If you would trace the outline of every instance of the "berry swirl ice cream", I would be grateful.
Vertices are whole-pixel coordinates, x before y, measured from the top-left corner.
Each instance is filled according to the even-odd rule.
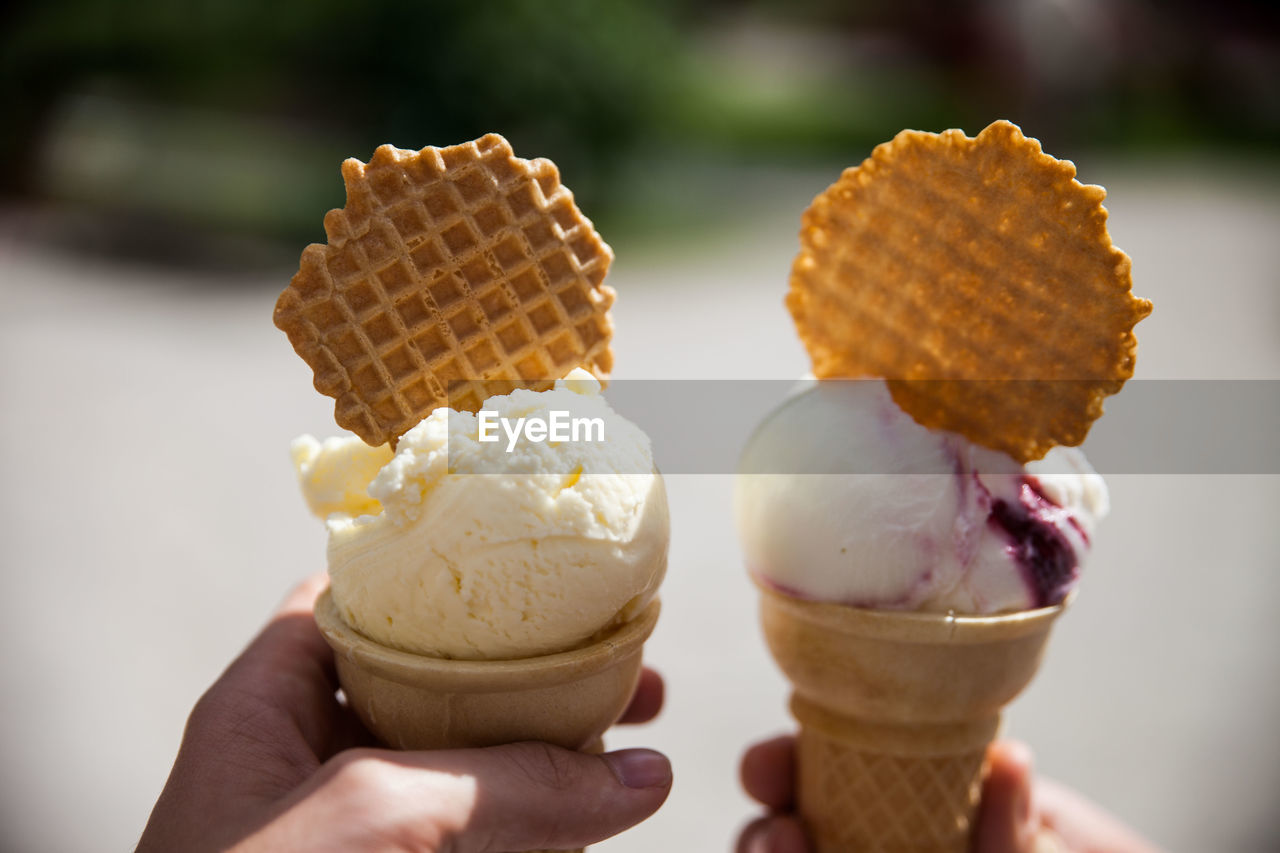
[[[738,527],[748,569],[760,582],[796,597],[870,608],[985,614],[1029,609],[1061,603],[1077,583],[1097,523],[1109,510],[1106,486],[1077,449],[1060,447],[1024,467],[1005,454],[975,445],[957,434],[926,429],[897,407],[882,381],[821,382],[788,400],[761,424],[745,450],[734,497]]]

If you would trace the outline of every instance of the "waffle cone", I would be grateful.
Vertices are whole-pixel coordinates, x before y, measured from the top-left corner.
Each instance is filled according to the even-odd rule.
[[[797,748],[797,806],[817,853],[943,853],[967,851],[980,793],[987,747],[999,730],[1001,709],[1029,683],[1039,666],[1049,631],[1062,606],[988,617],[968,617],[873,610],[799,600],[762,587],[761,618],[767,645],[794,689],[790,707],[800,726]]]
[[[639,682],[643,645],[656,624],[661,604],[656,598],[636,617],[587,647],[561,653],[516,660],[486,661],[452,660],[416,655],[378,644],[349,627],[341,618],[328,589],[316,602],[315,615],[320,630],[334,651],[339,682],[359,720],[381,741],[392,748],[417,750],[484,747],[530,740],[544,741],[571,750],[602,752],[602,735],[624,712]]]

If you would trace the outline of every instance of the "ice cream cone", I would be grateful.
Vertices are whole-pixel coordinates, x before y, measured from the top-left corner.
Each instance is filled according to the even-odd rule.
[[[637,686],[641,669],[643,644],[655,626],[661,605],[656,598],[636,617],[584,648],[524,659],[487,661],[441,659],[408,653],[373,642],[348,626],[341,618],[328,589],[314,606],[317,625],[334,651],[339,682],[351,706],[366,727],[386,745],[401,749],[438,749],[483,747],[530,740],[543,741],[572,750],[601,751],[601,736],[621,716]]]
[[[767,645],[794,689],[790,708],[801,726],[797,746],[797,804],[817,853],[906,853],[968,851],[973,819],[978,806],[986,749],[999,730],[1001,709],[1028,684],[1038,668],[1050,628],[1065,605],[986,617],[875,610],[796,599],[762,585],[761,618]]]

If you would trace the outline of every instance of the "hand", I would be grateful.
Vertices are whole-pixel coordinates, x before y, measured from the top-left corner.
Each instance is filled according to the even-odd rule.
[[[635,748],[594,757],[535,742],[481,749],[405,753],[379,749],[349,709],[337,701],[332,652],[315,625],[311,610],[325,580],[317,575],[293,592],[259,635],[198,701],[190,716],[177,759],[141,839],[138,851],[207,850],[409,851],[471,853],[578,847],[607,838],[647,818],[666,800],[673,777],[665,755]],[[657,715],[663,700],[663,682],[655,672],[646,669],[622,722],[644,722]]]
[[[1156,853],[1156,848],[1082,796],[1049,780],[1033,778],[1031,752],[1024,744],[1002,740],[989,747],[989,769],[975,826],[973,850],[977,853]],[[808,853],[809,849],[802,826],[794,814],[795,744],[793,736],[783,736],[751,746],[742,759],[741,778],[746,792],[770,810],[770,814],[752,821],[740,834],[737,853]]]

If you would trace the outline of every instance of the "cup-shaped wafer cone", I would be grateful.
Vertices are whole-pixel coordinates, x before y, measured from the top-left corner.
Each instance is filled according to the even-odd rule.
[[[350,705],[367,728],[385,744],[399,749],[440,749],[482,747],[531,740],[543,741],[572,750],[600,751],[602,734],[621,716],[637,686],[641,670],[643,645],[655,626],[661,606],[656,598],[638,616],[582,649],[523,659],[487,661],[441,659],[408,653],[373,642],[342,621],[328,589],[314,606],[317,625],[334,651],[338,679]]]
[[[790,709],[801,725],[797,745],[797,804],[817,853],[906,853],[962,853],[969,848],[972,821],[978,806],[986,748],[998,731],[1001,709],[1027,685],[1037,670],[1049,631],[1063,606],[985,617],[881,611],[800,600],[762,586],[761,615],[765,638],[771,652],[794,688]]]

